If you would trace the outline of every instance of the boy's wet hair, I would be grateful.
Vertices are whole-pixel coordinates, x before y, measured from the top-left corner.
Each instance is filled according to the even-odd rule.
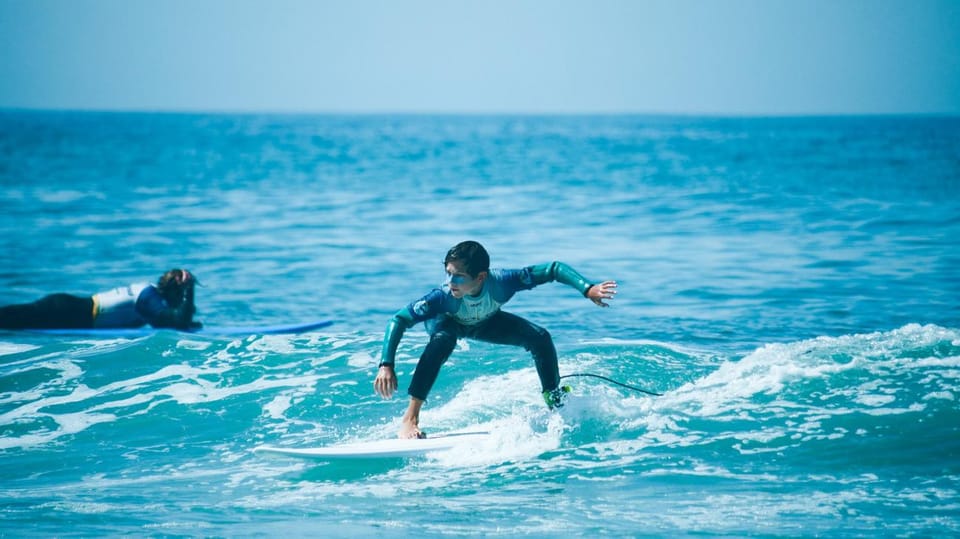
[[[464,267],[465,271],[472,277],[478,276],[480,272],[489,271],[490,258],[487,252],[481,244],[475,241],[464,241],[451,248],[446,255],[444,265],[454,261],[460,262]]]

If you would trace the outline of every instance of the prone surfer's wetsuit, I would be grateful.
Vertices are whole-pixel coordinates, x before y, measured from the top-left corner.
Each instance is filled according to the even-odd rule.
[[[147,283],[137,283],[96,294],[91,297],[81,297],[63,293],[51,294],[31,303],[11,305],[0,307],[0,329],[78,329],[101,328],[134,328],[149,324],[155,327],[189,328],[195,310],[192,285],[184,294],[184,300],[178,308],[171,308],[155,285]]]
[[[57,293],[48,295],[31,303],[9,305],[0,307],[0,328],[7,329],[67,329],[92,328],[94,317],[94,303],[92,297],[80,297],[64,293]]]
[[[554,281],[569,285],[586,296],[592,284],[569,266],[560,261],[510,270],[490,270],[480,293],[475,296],[453,297],[448,282],[397,312],[387,325],[381,357],[380,366],[393,366],[398,345],[405,330],[420,322],[425,322],[430,339],[419,360],[408,390],[409,396],[425,401],[437,377],[441,366],[450,357],[458,338],[469,338],[493,343],[525,347],[533,357],[543,391],[554,391],[560,382],[556,349],[547,330],[520,317],[501,310],[501,306],[511,299],[516,292]]]

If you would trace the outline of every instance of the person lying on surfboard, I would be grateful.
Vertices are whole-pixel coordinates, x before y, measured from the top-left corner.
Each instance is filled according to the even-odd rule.
[[[563,392],[561,387],[556,350],[548,330],[500,309],[518,291],[527,290],[548,282],[555,281],[572,286],[597,305],[603,307],[610,306],[604,300],[611,300],[616,293],[617,283],[609,280],[596,284],[590,282],[566,264],[555,262],[509,270],[490,270],[489,255],[482,245],[474,241],[463,241],[449,250],[444,261],[447,278],[444,284],[396,313],[387,325],[378,372],[374,382],[375,391],[383,398],[390,398],[399,386],[394,367],[397,348],[405,330],[420,322],[425,322],[430,338],[417,364],[408,391],[410,402],[402,420],[399,438],[423,437],[418,425],[420,410],[444,363],[454,350],[458,338],[469,338],[499,344],[522,346],[532,353],[544,398],[550,408],[562,406]]]
[[[159,328],[194,329],[201,327],[200,323],[192,320],[196,310],[194,300],[195,277],[186,269],[171,269],[161,276],[156,285],[148,283],[137,283],[84,297],[63,293],[50,294],[34,302],[0,307],[0,329],[77,329],[100,328],[136,328],[147,324]]]

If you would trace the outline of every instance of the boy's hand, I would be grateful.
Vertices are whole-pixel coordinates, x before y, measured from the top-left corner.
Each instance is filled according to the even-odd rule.
[[[385,365],[380,367],[374,382],[374,387],[377,394],[386,399],[392,397],[398,386],[397,379],[393,366]]]
[[[609,307],[608,303],[604,302],[604,300],[612,300],[617,292],[617,285],[616,281],[605,281],[601,283],[591,286],[587,293],[587,297],[597,305],[603,307]]]

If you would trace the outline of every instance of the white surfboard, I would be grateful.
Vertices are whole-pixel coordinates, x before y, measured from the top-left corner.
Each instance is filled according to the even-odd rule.
[[[318,447],[295,448],[291,447],[261,446],[254,448],[254,452],[317,460],[356,459],[398,458],[419,456],[434,452],[443,451],[466,446],[489,438],[490,432],[457,432],[434,435],[419,439],[390,439],[342,444]]]

